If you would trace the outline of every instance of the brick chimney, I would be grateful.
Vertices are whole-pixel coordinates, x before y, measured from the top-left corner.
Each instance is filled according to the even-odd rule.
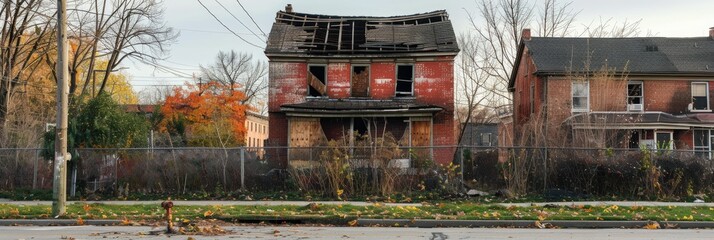
[[[293,9],[292,4],[287,4],[285,7],[285,12],[290,13],[294,12],[293,11]]]
[[[529,41],[531,38],[531,30],[528,28],[524,28],[522,31],[521,35],[521,39],[526,40],[524,41]]]
[[[714,40],[714,27],[710,27],[712,28],[709,28],[709,35],[710,39]]]

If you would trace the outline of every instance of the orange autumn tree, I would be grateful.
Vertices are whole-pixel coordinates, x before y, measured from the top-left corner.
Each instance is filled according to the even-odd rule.
[[[166,99],[160,110],[162,118],[159,124],[159,130],[174,135],[182,136],[184,144],[188,146],[219,147],[243,146],[246,130],[245,125],[247,105],[241,104],[241,101],[245,99],[245,95],[242,91],[236,90],[238,86],[223,85],[217,82],[213,81],[197,85],[189,84],[186,88],[177,87]]]

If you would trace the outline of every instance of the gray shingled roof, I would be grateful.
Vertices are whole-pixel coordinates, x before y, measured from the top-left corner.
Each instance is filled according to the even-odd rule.
[[[357,17],[320,15],[279,11],[269,35],[265,52],[268,57],[279,55],[303,55],[370,54],[438,53],[451,53],[455,54],[459,51],[453,28],[446,11],[442,10],[428,13],[389,17]]]
[[[647,37],[635,38],[556,38],[534,37],[530,40],[524,41],[525,45],[531,53],[538,73],[560,73],[567,72],[571,69],[577,72],[583,72],[590,52],[590,69],[598,70],[606,64],[610,70],[625,71],[631,73],[653,74],[662,73],[699,73],[710,74],[714,73],[714,40],[708,37],[680,38]]]

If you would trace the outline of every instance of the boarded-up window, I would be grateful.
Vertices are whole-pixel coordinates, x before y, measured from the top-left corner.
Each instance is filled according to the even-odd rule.
[[[352,66],[352,74],[351,91],[353,97],[369,97],[369,66]]]
[[[397,70],[396,95],[397,97],[406,96],[413,96],[413,77],[414,79],[413,69],[414,69],[413,65],[397,65]]]
[[[308,86],[308,96],[326,96],[327,88],[326,89],[327,84],[326,67],[323,65],[309,65],[308,78],[307,76]]]
[[[411,121],[411,146],[413,147],[411,151],[413,155],[413,157],[417,157],[419,159],[431,159],[429,147],[431,143],[431,138],[430,140],[431,133],[430,129],[431,123],[430,121]]]
[[[319,118],[291,118],[289,124],[289,147],[290,145],[289,156],[289,160],[313,160],[319,157],[318,149],[312,149],[311,147],[317,146],[326,139],[321,126]]]

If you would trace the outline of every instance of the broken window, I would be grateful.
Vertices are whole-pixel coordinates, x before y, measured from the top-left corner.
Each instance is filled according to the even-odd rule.
[[[356,65],[358,66],[352,66],[352,76],[351,89],[352,97],[369,97],[369,66],[362,66]]]
[[[413,82],[414,76],[413,72],[414,68],[413,65],[397,65],[397,69],[396,96],[398,97],[409,96],[413,96]]]
[[[693,110],[709,110],[708,91],[708,83],[704,82],[696,82],[692,83],[692,100]]]
[[[318,97],[321,96],[326,96],[327,90],[326,85],[327,87],[326,66],[322,65],[309,65],[308,68],[309,68],[307,80],[308,80],[308,96]]]

